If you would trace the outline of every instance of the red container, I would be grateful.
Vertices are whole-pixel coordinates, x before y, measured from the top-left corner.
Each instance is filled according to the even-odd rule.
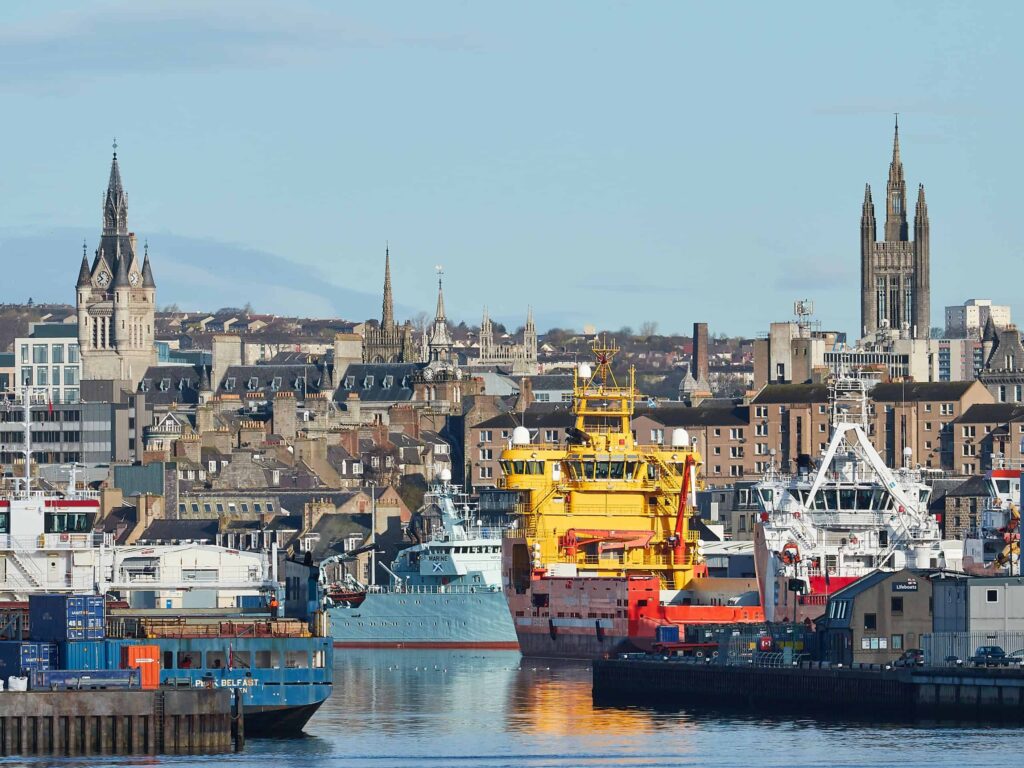
[[[142,689],[158,689],[160,684],[160,648],[156,645],[127,645],[122,647],[122,668],[136,668],[140,670],[141,685]]]

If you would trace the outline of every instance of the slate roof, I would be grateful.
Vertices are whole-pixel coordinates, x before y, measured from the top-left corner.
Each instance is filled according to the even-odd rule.
[[[168,520],[155,520],[142,534],[139,541],[195,541],[204,540],[212,543],[216,541],[219,523],[218,519],[186,519]]]
[[[217,383],[217,394],[235,394],[243,397],[252,393],[259,393],[270,399],[277,391],[299,393],[320,391],[322,380],[325,376],[325,370],[313,364],[285,364],[283,365],[253,365],[231,366],[226,370],[222,380]]]
[[[534,392],[541,391],[561,391],[573,389],[573,375],[568,375],[547,374],[530,377],[531,384]]]
[[[336,385],[335,400],[342,403],[348,400],[350,394],[355,393],[361,402],[398,402],[411,400],[413,395],[413,383],[425,364],[421,363],[397,363],[365,364],[349,364],[343,374],[336,376]]]
[[[636,410],[635,416],[645,416],[659,423],[669,427],[706,426],[749,426],[749,406],[734,406],[730,408],[714,407],[710,408],[678,406],[670,406],[651,408],[640,408]]]
[[[1006,423],[1017,419],[1024,418],[1024,406],[1013,403],[993,403],[989,404],[976,404],[969,407],[964,413],[954,420],[954,423],[971,424],[991,423],[998,424]]]
[[[194,405],[198,403],[199,385],[201,374],[196,366],[177,364],[175,365],[149,366],[138,386],[138,391],[146,393],[146,399],[148,403],[168,405],[174,403]]]
[[[565,409],[546,411],[540,411],[528,409],[525,413],[503,413],[477,424],[474,428],[514,428],[518,426],[524,426],[528,428],[565,428],[574,425],[574,417],[571,411]]]
[[[875,386],[870,393],[871,399],[877,402],[925,401],[951,401],[960,399],[970,388],[975,383],[971,381],[959,381],[957,382],[914,382],[882,383]]]
[[[751,403],[758,404],[820,403],[828,403],[828,386],[823,384],[767,384],[755,397]]]
[[[990,496],[990,490],[987,481],[983,476],[977,475],[968,478],[954,489],[950,491],[945,495],[948,497],[967,497]]]

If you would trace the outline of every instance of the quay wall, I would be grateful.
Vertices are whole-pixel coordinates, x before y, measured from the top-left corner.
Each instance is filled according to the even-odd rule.
[[[923,669],[841,668],[810,665],[779,668],[666,661],[658,659],[604,659],[593,663],[593,693],[595,702],[685,706],[711,703],[768,711],[800,711],[838,717],[873,719],[880,715],[901,717],[952,717],[966,719],[1020,719],[1024,714],[1024,673],[1019,671],[956,669]]]
[[[75,756],[112,754],[209,753],[229,751],[234,747],[238,724],[233,716],[231,694],[227,689],[182,689],[114,691],[109,690],[7,691],[0,693],[0,756],[27,755]]]

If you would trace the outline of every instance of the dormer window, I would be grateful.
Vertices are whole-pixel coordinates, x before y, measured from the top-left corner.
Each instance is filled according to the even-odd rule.
[[[178,390],[182,392],[186,389],[187,383],[188,383],[186,379],[180,379],[178,382]]]
[[[227,377],[225,380],[224,387],[226,391],[233,391],[236,385],[236,381],[235,377]]]
[[[273,377],[271,384],[271,389],[276,392],[281,389],[282,383],[282,377]]]
[[[150,391],[151,387],[151,380],[147,378],[142,380],[140,386],[140,391],[145,392]]]
[[[390,375],[383,376],[382,387],[386,389],[390,389],[394,383],[394,376]]]
[[[363,389],[368,389],[374,387],[374,376],[369,375],[364,378],[363,383]]]
[[[160,390],[165,392],[170,390],[171,383],[171,378],[162,378],[160,384]]]
[[[410,378],[407,374],[406,376],[403,376],[401,384],[402,388],[409,388],[410,384]]]
[[[249,378],[247,383],[247,387],[249,391],[255,391],[258,386],[258,378],[254,376]]]
[[[352,389],[355,384],[355,377],[351,375],[345,377],[344,384],[344,389]]]

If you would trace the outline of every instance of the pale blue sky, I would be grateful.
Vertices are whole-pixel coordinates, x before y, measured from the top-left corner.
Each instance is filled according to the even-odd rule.
[[[404,313],[434,309],[433,265],[444,264],[449,315],[476,322],[485,303],[499,319],[518,325],[532,302],[541,326],[591,323],[614,328],[655,319],[663,330],[685,330],[702,319],[716,332],[753,334],[790,315],[793,298],[814,298],[823,325],[854,332],[858,322],[858,226],[864,182],[881,198],[891,147],[892,112],[900,111],[902,152],[909,186],[926,183],[932,230],[933,324],[941,324],[942,306],[976,296],[1014,304],[1022,235],[1019,77],[1022,67],[1020,4],[854,3],[373,2],[49,3],[7,1],[0,8],[0,147],[0,259],[68,276],[30,287],[37,298],[72,300],[82,231],[95,247],[112,136],[118,137],[133,230],[149,239],[162,302],[240,304],[247,298],[261,311],[339,314],[356,320],[378,312],[384,241],[391,240],[396,299]],[[0,300],[24,299],[22,285],[9,279]],[[188,290],[193,275],[209,283],[206,293]],[[247,250],[262,273],[245,275]],[[275,260],[289,279],[273,279]]]

